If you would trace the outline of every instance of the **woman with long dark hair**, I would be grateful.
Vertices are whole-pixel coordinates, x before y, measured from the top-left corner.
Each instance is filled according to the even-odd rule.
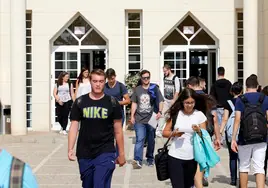
[[[55,85],[53,94],[55,99],[56,99],[56,110],[58,118],[58,122],[59,122],[62,128],[62,130],[60,131],[60,135],[61,134],[67,135],[66,128],[67,128],[68,120],[69,113],[71,108],[72,102],[74,99],[73,85],[70,83],[69,78],[69,74],[66,72],[62,72],[59,76],[57,82],[57,84]]]
[[[92,91],[91,90],[90,79],[89,70],[85,68],[82,68],[81,72],[78,77],[76,83],[76,90],[75,94],[76,98],[78,98],[83,95],[87,94]]]
[[[194,179],[196,172],[197,167],[197,163],[194,159],[194,152],[192,139],[195,132],[200,134],[201,128],[206,130],[206,125],[207,119],[205,115],[208,111],[207,102],[207,97],[204,95],[198,95],[193,89],[185,88],[181,93],[176,101],[171,107],[167,113],[169,117],[163,132],[163,137],[173,137],[173,141],[170,148],[169,153],[169,158],[168,165],[170,178],[173,188],[191,188],[194,184]],[[173,128],[172,125],[172,119],[177,116],[176,121]]]

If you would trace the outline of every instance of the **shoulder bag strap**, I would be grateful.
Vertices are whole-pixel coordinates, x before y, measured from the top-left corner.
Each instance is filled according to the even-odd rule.
[[[13,156],[11,170],[10,175],[9,188],[22,188],[23,182],[23,175],[24,171],[25,163],[18,159],[14,157]]]
[[[230,100],[227,101],[233,112],[235,109],[235,107],[232,101]]]

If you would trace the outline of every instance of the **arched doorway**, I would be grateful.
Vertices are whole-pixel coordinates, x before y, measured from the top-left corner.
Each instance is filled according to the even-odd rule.
[[[172,67],[172,71],[179,77],[182,83],[191,76],[197,76],[201,77],[205,79],[207,84],[207,92],[209,92],[210,87],[216,79],[216,70],[218,66],[218,54],[219,42],[217,38],[196,18],[190,13],[188,13],[160,40],[161,56],[161,69],[164,64],[168,64]]]
[[[80,72],[82,67],[88,68],[90,72],[92,69],[99,68],[105,70],[107,66],[108,60],[108,40],[90,23],[78,12],[55,36],[51,40],[51,92],[51,125],[53,130],[59,130],[60,126],[57,121],[57,117],[55,111],[55,100],[53,96],[53,90],[58,77],[61,72],[65,71],[69,73],[71,81],[75,87],[76,78],[77,78]]]

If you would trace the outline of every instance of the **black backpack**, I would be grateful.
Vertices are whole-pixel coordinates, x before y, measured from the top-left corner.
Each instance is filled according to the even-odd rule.
[[[245,143],[247,144],[251,144],[263,142],[266,142],[267,132],[267,122],[265,113],[262,110],[262,104],[264,100],[265,96],[264,94],[261,94],[257,103],[258,104],[251,104],[244,95],[240,96],[241,101],[244,103],[245,107],[241,120],[241,126],[244,139]]]

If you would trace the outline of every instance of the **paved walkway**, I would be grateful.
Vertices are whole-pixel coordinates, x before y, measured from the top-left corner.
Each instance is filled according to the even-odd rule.
[[[77,162],[70,162],[67,158],[67,137],[53,132],[49,133],[30,133],[26,136],[13,137],[11,136],[0,136],[0,147],[5,149],[14,155],[29,163],[37,177],[40,187],[45,188],[76,188],[81,187],[81,182],[80,180]],[[134,137],[134,133],[126,131],[125,134],[125,147],[126,157],[128,161],[128,164],[121,168],[118,167],[115,171],[112,183],[112,188],[166,188],[171,187],[169,181],[164,182],[160,182],[157,180],[154,168],[145,166],[140,170],[132,170],[131,161],[133,159]],[[219,155],[221,156],[221,163],[211,170],[210,183],[210,188],[230,188],[229,184],[228,161],[228,151],[224,148],[219,151]],[[250,175],[249,184],[249,188],[255,188],[254,177]],[[165,141],[161,139],[156,139],[156,149],[162,146]]]

